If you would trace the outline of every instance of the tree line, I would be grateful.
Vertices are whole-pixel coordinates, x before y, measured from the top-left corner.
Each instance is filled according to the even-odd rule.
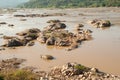
[[[120,7],[120,0],[30,0],[30,1],[21,5],[19,5],[19,7],[24,8],[72,8],[87,7]]]

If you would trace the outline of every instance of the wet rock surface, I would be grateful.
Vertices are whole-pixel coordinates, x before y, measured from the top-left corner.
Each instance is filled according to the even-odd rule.
[[[55,58],[51,55],[41,55],[41,57],[40,55],[41,59],[48,60],[53,60]]]
[[[67,26],[59,20],[49,20],[48,22],[51,24],[49,25],[46,27],[45,27],[43,31],[41,31],[40,35],[37,39],[39,42],[44,43],[49,46],[49,45],[60,46],[58,47],[63,47],[67,46],[71,48],[68,48],[68,51],[72,50],[79,47],[80,43],[83,41],[91,39],[91,35],[92,31],[88,29],[87,30],[81,29],[82,30],[77,30],[76,34],[71,32],[67,30],[64,29],[67,27]],[[85,25],[81,24],[78,24],[76,30],[79,26],[79,29]]]
[[[79,24],[76,26],[75,27],[76,31],[77,29],[76,33],[71,32],[65,29],[67,26],[66,24],[59,20],[50,20],[46,22],[50,24],[46,27],[44,27],[44,28],[41,32],[40,29],[36,28],[34,28],[28,29],[18,33],[16,33],[17,37],[15,36],[5,36],[2,38],[7,39],[7,43],[6,41],[5,45],[2,46],[7,47],[12,47],[25,46],[25,45],[29,46],[33,46],[35,44],[31,41],[35,40],[40,41],[38,42],[43,43],[47,45],[47,46],[51,46],[66,47],[66,46],[68,47],[67,51],[70,51],[74,49],[78,48],[82,41],[90,40],[92,39],[91,35],[92,31],[88,29],[82,29],[83,25],[84,26],[83,24]]]
[[[88,22],[91,24],[95,27],[98,28],[103,28],[110,27],[111,26],[111,22],[108,20],[103,20],[95,19],[93,20]]]
[[[28,29],[22,32],[18,33],[15,34],[19,36],[3,36],[4,39],[6,39],[6,43],[2,46],[5,47],[15,47],[28,45],[29,46],[33,46],[34,44],[34,42],[29,42],[34,40],[37,39],[38,35],[39,37],[40,30],[36,28],[31,28],[33,29]]]
[[[6,25],[8,23],[4,22],[0,22],[0,25]]]
[[[8,47],[21,46],[23,46],[24,45],[22,41],[20,39],[16,38],[13,38],[7,41],[9,42],[5,45]]]

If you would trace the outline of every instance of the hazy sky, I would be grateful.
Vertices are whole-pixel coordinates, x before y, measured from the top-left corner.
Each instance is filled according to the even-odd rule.
[[[19,4],[23,3],[27,1],[30,1],[28,0],[0,0],[0,7],[13,7]]]

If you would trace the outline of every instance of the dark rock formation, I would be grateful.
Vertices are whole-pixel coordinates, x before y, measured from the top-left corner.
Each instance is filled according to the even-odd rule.
[[[41,55],[40,57],[45,60],[53,60],[55,58],[53,56],[49,55]]]
[[[111,22],[108,20],[100,20],[96,19],[89,22],[89,23],[93,25],[94,27],[101,28],[110,27],[111,26]]]

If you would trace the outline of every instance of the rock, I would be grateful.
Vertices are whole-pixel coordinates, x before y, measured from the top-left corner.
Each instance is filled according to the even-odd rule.
[[[31,28],[33,29],[28,29],[23,31],[19,33],[16,33],[16,35],[18,35],[22,37],[24,39],[22,39],[25,43],[25,44],[29,42],[30,41],[37,39],[39,37],[39,33],[42,32],[37,28]]]
[[[37,33],[41,32],[40,29],[36,28],[32,28],[27,30],[25,30],[29,33]]]
[[[56,29],[62,29],[66,28],[66,25],[63,23],[57,23],[56,25]]]
[[[85,29],[81,29],[76,33],[78,34],[75,34],[71,32],[67,31],[69,30],[64,30],[65,27],[66,29],[66,24],[60,22],[62,21],[58,20],[51,20],[47,22],[51,23],[50,25],[46,27],[43,31],[40,31],[40,29],[36,28],[27,29],[21,32],[15,34],[19,36],[19,38],[12,36],[5,36],[2,38],[7,39],[8,39],[7,44],[3,45],[7,47],[10,46],[14,47],[19,46],[25,46],[25,45],[29,46],[33,46],[35,44],[31,41],[38,39],[37,40],[42,43],[46,43],[46,45],[53,45],[62,47],[67,46],[71,47],[67,49],[68,51],[78,48],[79,44],[83,41],[91,39],[91,36],[90,38],[91,34],[89,34],[93,32],[92,31],[88,29],[84,30]],[[79,28],[84,26],[85,25],[79,24],[76,26]],[[31,14],[33,15],[25,15],[28,16],[38,16],[35,14]]]
[[[47,77],[52,76],[52,78],[56,79],[57,80],[119,80],[120,78],[119,76],[115,77],[115,75],[114,78],[112,77],[113,75],[108,74],[103,72],[98,72],[97,73],[96,68],[89,68],[77,63],[68,63],[62,66],[63,67],[57,66],[59,67],[54,67],[49,73]],[[92,69],[92,73],[91,71]]]
[[[15,69],[19,68],[19,65],[26,60],[24,59],[12,58],[10,59],[8,59],[0,61],[0,64],[1,70],[6,70]]]
[[[8,24],[9,27],[13,27],[15,25],[12,24]]]
[[[29,33],[23,37],[26,38],[31,38],[33,40],[37,39],[39,35],[36,33]]]
[[[42,43],[46,43],[47,39],[45,36],[41,36],[43,37],[38,37],[37,40]]]
[[[48,40],[47,38],[46,45],[54,45],[55,43],[55,38],[53,37],[50,37]]]
[[[25,15],[14,15],[14,17],[25,17]]]
[[[8,40],[7,45],[7,47],[12,47],[23,46],[24,45],[22,41],[20,39],[16,38],[11,38],[13,39]]]
[[[1,26],[2,25],[8,24],[5,22],[0,22]]]
[[[94,68],[89,69],[93,72],[97,73],[98,71],[99,73],[98,69]]]
[[[64,65],[60,68],[56,68],[51,71],[56,71],[51,73],[59,74],[58,73],[62,75],[71,77],[72,76],[78,75],[78,76],[83,73],[83,72],[87,70],[87,67],[83,67],[82,65],[75,63],[66,63],[68,64]]]
[[[110,27],[111,26],[111,22],[109,20],[105,20],[101,22],[103,23],[100,24],[100,27]]]
[[[72,44],[71,45],[69,49],[68,47],[68,51],[78,48],[78,43],[74,43]]]
[[[12,36],[3,36],[3,39],[9,39],[16,38],[18,37]]]
[[[41,55],[41,58],[45,60],[53,60],[55,58],[53,56],[49,55]]]
[[[67,40],[62,40],[56,45],[61,46],[70,46],[70,42]]]
[[[26,45],[28,46],[32,46],[36,43],[31,41]]]
[[[0,48],[0,51],[5,50],[5,48]]]
[[[40,29],[36,28],[30,28],[32,29],[27,29],[19,33],[16,33],[16,35],[23,36],[28,35],[32,33],[36,33],[36,34],[41,32]]]
[[[27,19],[20,19],[20,21],[27,21]]]
[[[63,16],[67,14],[64,13],[54,13],[53,16]]]
[[[33,40],[32,37],[23,37],[24,38],[21,40],[26,41],[28,42]]]
[[[100,20],[96,19],[89,22],[89,23],[98,28],[102,28],[109,27],[111,26],[111,22],[108,20]]]
[[[65,24],[60,22],[55,22],[57,23],[53,23],[43,29],[47,30],[52,31],[60,29],[65,29],[66,27],[66,25]]]
[[[58,23],[62,21],[59,20],[51,20],[47,21],[47,23]]]
[[[63,29],[67,26],[65,24],[60,22],[59,20],[56,20],[51,23],[53,24],[48,25],[50,26],[45,27],[43,31],[41,32],[39,37],[36,39],[42,43],[46,43],[46,45],[52,45],[65,47],[63,46],[67,46],[71,47],[66,50],[68,51],[78,48],[79,44],[81,44],[82,41],[89,40],[92,38],[91,35],[92,31],[88,29],[84,30],[85,29],[82,29],[76,34],[73,33],[68,31],[69,30],[65,30]],[[77,25],[79,26],[79,28],[83,26],[82,24]],[[55,38],[50,38],[53,37]],[[49,22],[51,22],[50,20]]]
[[[90,33],[94,32],[89,29],[85,29],[84,31],[83,29],[84,34],[92,34]]]
[[[74,27],[79,28],[80,28],[85,26],[82,24],[78,24]]]

